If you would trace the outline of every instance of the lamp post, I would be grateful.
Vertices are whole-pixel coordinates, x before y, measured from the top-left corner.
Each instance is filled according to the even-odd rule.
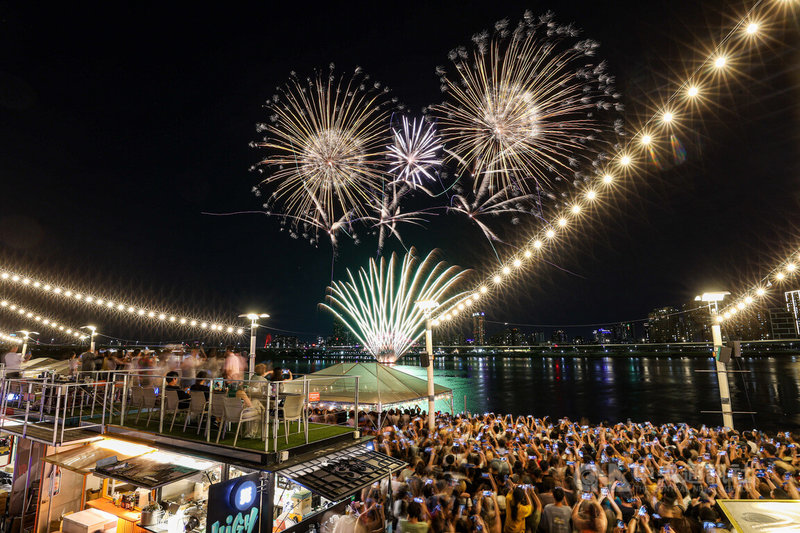
[[[93,325],[87,325],[85,326],[81,326],[81,329],[86,329],[90,331],[90,351],[94,353],[95,351],[95,339],[97,327]],[[84,338],[86,337],[82,337],[82,339]]]
[[[719,349],[723,344],[720,323],[718,319],[718,315],[719,309],[718,304],[731,292],[724,291],[720,292],[704,293],[694,299],[697,301],[702,301],[707,303],[711,317],[711,326],[717,377],[718,381],[720,399],[723,418],[723,426],[728,428],[733,429],[733,420],[726,364],[720,361],[717,355]]]
[[[435,425],[435,395],[433,367],[432,332],[431,326],[432,326],[431,314],[434,309],[438,307],[438,302],[431,300],[421,300],[416,302],[416,307],[422,310],[426,323],[426,330],[425,334],[426,338],[426,352],[428,357],[427,374],[428,410],[428,426],[430,432],[434,431]]]
[[[39,335],[39,333],[34,331],[18,330],[18,333],[22,333],[24,338],[22,349],[22,354],[23,359],[27,351],[28,342],[30,338],[30,335]]]
[[[257,320],[260,318],[268,318],[271,316],[266,313],[249,313],[245,314],[239,315],[240,318],[247,318],[251,320],[250,336],[249,372],[251,376],[254,372],[255,364],[256,340],[256,330],[259,325]]]

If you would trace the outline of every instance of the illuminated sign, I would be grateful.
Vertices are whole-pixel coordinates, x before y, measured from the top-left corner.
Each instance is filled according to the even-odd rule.
[[[242,483],[236,485],[235,489],[231,493],[233,507],[240,511],[244,511],[250,508],[255,501],[257,493],[257,488],[255,483],[251,480],[247,480]]]
[[[310,403],[315,402],[319,402],[320,400],[320,392],[309,392],[309,397],[308,399]]]
[[[209,504],[206,524],[206,533],[258,533],[259,514],[260,500],[259,495],[260,473],[254,473],[222,483],[214,484],[209,489]]]

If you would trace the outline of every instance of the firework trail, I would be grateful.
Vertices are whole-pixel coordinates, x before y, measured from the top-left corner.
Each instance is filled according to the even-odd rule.
[[[367,268],[361,268],[355,276],[348,268],[346,281],[334,281],[328,289],[327,302],[319,305],[335,315],[350,329],[358,340],[380,363],[393,363],[408,350],[424,331],[425,315],[416,303],[420,301],[434,301],[444,306],[463,295],[457,288],[465,279],[468,272],[455,266],[447,267],[445,263],[435,261],[435,250],[420,261],[412,247],[400,263],[394,253],[388,261],[383,257],[378,261],[371,259]]]
[[[579,184],[590,177],[583,168],[597,168],[608,157],[603,151],[609,133],[622,134],[622,122],[610,116],[622,110],[612,77],[606,72],[606,62],[595,59],[598,43],[589,39],[578,40],[579,31],[571,25],[558,25],[550,12],[538,18],[528,12],[515,28],[506,20],[497,23],[493,33],[485,31],[473,37],[473,48],[459,47],[448,55],[455,68],[451,75],[442,67],[436,68],[447,100],[428,109],[436,119],[445,147],[446,161],[456,166],[461,188],[451,208],[477,221],[479,216],[514,213],[540,213],[539,197],[542,193],[554,200],[559,197],[555,182]],[[497,235],[484,223],[478,223],[488,238],[497,240]]]

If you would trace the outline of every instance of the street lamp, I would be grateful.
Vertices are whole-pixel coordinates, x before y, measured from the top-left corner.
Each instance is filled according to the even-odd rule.
[[[432,333],[431,324],[431,312],[439,306],[438,302],[431,300],[421,300],[414,303],[416,307],[422,311],[426,321],[426,352],[428,357],[427,374],[428,410],[428,423],[429,431],[433,432],[435,427],[434,415],[435,411],[434,403],[435,395],[433,369]]]
[[[255,366],[256,338],[256,328],[259,327],[258,320],[260,318],[268,318],[271,316],[266,313],[248,313],[239,315],[240,318],[247,318],[251,320],[250,335],[250,343],[249,366],[249,372],[251,376],[253,375]]]
[[[17,333],[23,333],[23,340],[22,354],[23,359],[27,351],[28,342],[30,338],[30,335],[39,335],[39,333],[34,331],[18,330]]]
[[[95,339],[97,327],[93,325],[87,325],[85,326],[81,326],[81,329],[86,329],[90,331],[90,351],[94,353],[95,351]],[[81,337],[82,340],[86,337]]]
[[[726,364],[720,361],[717,353],[719,349],[723,344],[720,324],[717,318],[719,311],[719,303],[731,292],[725,291],[718,292],[709,292],[695,297],[695,301],[701,301],[707,303],[711,317],[711,326],[716,366],[716,372],[718,380],[722,414],[723,416],[723,426],[728,428],[733,429],[733,422],[729,386],[726,367]]]

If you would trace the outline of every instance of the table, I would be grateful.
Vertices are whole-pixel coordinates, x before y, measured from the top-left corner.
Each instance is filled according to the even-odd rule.
[[[143,528],[137,525],[141,518],[141,512],[124,509],[114,505],[112,501],[106,498],[93,500],[86,502],[86,507],[102,510],[118,517],[117,533],[148,533]]]

